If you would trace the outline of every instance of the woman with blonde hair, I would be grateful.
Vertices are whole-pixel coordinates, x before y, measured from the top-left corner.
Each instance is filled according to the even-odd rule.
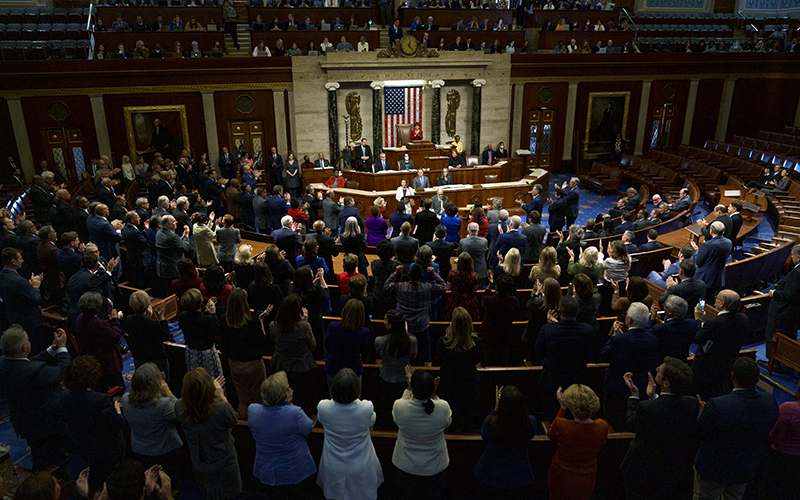
[[[531,283],[542,282],[547,278],[551,278],[558,280],[561,274],[561,268],[557,263],[557,252],[554,246],[548,246],[543,249],[539,257],[539,263],[533,266],[528,278]]]
[[[126,155],[122,155],[122,170],[123,176],[127,182],[132,182],[135,178],[135,173],[134,168],[131,162],[130,156]]]
[[[248,244],[243,244],[237,250],[233,259],[234,281],[237,287],[246,289],[253,280],[254,267],[255,261],[252,257],[252,246]]]
[[[198,484],[204,500],[231,499],[236,497],[242,492],[242,484],[237,455],[231,430],[237,423],[236,413],[225,397],[223,389],[225,378],[220,376],[213,380],[204,368],[195,368],[184,375],[180,401],[175,404],[175,411],[188,442],[195,480]]]
[[[521,257],[518,248],[511,248],[504,257],[498,253],[499,264],[493,269],[493,276],[489,276],[493,283],[501,276],[507,276],[512,279],[514,289],[512,294],[516,297],[517,278],[521,273],[522,268]]]
[[[389,214],[386,208],[386,202],[383,197],[379,197],[374,200],[373,205],[379,208],[379,213],[380,217],[386,219],[388,222],[389,218]]]
[[[479,285],[479,281],[477,275],[474,271],[472,256],[467,252],[463,252],[458,256],[456,269],[451,270],[447,282],[447,288],[451,293],[446,302],[445,307],[445,320],[450,320],[454,310],[459,307],[464,308],[475,321],[479,318],[479,305],[478,300],[475,294]]]
[[[216,298],[209,299],[204,306],[202,293],[197,288],[192,288],[184,293],[180,301],[183,311],[179,319],[179,325],[184,335],[184,339],[187,347],[185,353],[187,369],[190,370],[196,367],[203,367],[215,377],[222,376],[222,366],[218,353],[214,344],[220,328],[219,320],[216,315]]]
[[[576,263],[573,249],[567,248],[569,255],[569,262],[567,270],[568,274],[573,277],[579,274],[584,274],[593,280],[595,292],[597,289],[597,285],[603,273],[603,265],[599,260],[599,252],[596,247],[590,246],[580,252],[579,259]]]
[[[350,253],[358,257],[358,265],[359,273],[368,277],[368,269],[369,263],[364,252],[367,247],[366,237],[361,231],[358,221],[355,217],[348,217],[341,237],[344,253]]]
[[[214,229],[215,225],[215,214],[212,212],[210,216],[197,212],[192,217],[193,224],[192,233],[195,241],[197,260],[200,267],[207,267],[219,264],[218,257],[214,247],[215,235]]]
[[[591,419],[600,408],[600,402],[598,397],[590,387],[580,384],[572,384],[565,392],[559,387],[556,396],[561,407],[548,432],[549,439],[555,443],[556,449],[548,473],[548,491],[552,500],[589,500],[594,490],[597,472],[597,456],[606,442],[609,428],[608,423],[601,419]],[[566,410],[571,412],[573,419],[566,419]]]
[[[462,307],[455,307],[450,325],[446,330],[445,335],[438,340],[436,351],[440,365],[440,383],[439,392],[442,397],[449,402],[453,411],[453,431],[473,432],[476,424],[479,379],[477,368],[481,366],[483,358],[483,343],[474,330],[472,319],[468,311]]]

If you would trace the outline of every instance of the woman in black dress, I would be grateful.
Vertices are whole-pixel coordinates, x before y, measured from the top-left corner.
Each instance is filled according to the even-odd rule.
[[[324,279],[324,271],[321,267],[314,276],[309,266],[303,266],[295,272],[292,292],[300,297],[303,306],[308,312],[308,322],[311,326],[316,343],[314,354],[316,359],[323,359],[323,348],[324,326],[322,316],[330,310],[330,296],[327,284]]]

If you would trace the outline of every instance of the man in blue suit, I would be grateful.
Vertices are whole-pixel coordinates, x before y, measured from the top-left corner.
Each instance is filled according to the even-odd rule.
[[[634,215],[626,210],[622,210],[621,215],[622,223],[621,223],[615,227],[615,234],[623,234],[627,231],[635,231],[636,229],[632,219]]]
[[[17,273],[24,263],[21,252],[17,249],[12,247],[3,248],[1,255],[3,268],[0,272],[0,298],[3,302],[7,318],[9,324],[19,324],[29,333],[32,346],[32,352],[37,353],[45,348],[43,326],[43,319],[39,305],[41,300],[40,287],[42,275],[35,275],[28,281]]]
[[[651,314],[651,321],[647,323],[650,333],[658,339],[659,359],[669,356],[686,362],[689,353],[689,349],[700,326],[700,322],[691,317],[686,317],[689,310],[687,301],[680,296],[672,295],[665,300],[663,307],[665,314],[664,322],[655,314]]]
[[[627,430],[625,414],[630,391],[622,377],[631,371],[633,382],[641,393],[645,393],[648,382],[648,374],[658,366],[658,340],[646,329],[650,314],[647,306],[639,302],[634,302],[629,307],[625,320],[628,330],[623,333],[623,325],[620,321],[615,322],[611,335],[602,350],[600,356],[602,360],[609,363],[603,385],[605,418],[616,431]]]
[[[695,499],[742,499],[748,483],[756,479],[758,473],[766,466],[770,432],[779,416],[778,404],[772,395],[762,391],[757,391],[755,387],[759,379],[759,369],[754,360],[740,356],[734,363],[732,372],[733,392],[723,396],[709,399],[707,403],[701,403],[701,412],[698,418],[700,447],[695,457]]]
[[[359,211],[355,206],[355,200],[350,196],[346,196],[344,199],[344,203],[345,207],[339,212],[339,226],[341,231],[344,231],[347,219],[352,216],[356,218],[363,235],[365,231],[363,220]]]
[[[514,201],[520,204],[522,209],[527,213],[532,211],[536,211],[542,214],[544,206],[544,200],[541,195],[543,187],[539,184],[535,184],[532,189],[531,194],[530,194],[532,198],[530,203],[527,204],[523,203],[521,198]]]
[[[508,223],[509,215],[506,209],[501,209],[499,212],[499,221],[495,224],[490,223],[487,232],[487,236],[486,238],[489,244],[489,249],[486,259],[490,270],[498,263],[497,253],[497,245],[500,235],[508,231]]]
[[[302,246],[303,241],[301,237],[297,232],[301,228],[301,223],[295,223],[290,215],[282,216],[280,223],[280,229],[274,230],[272,234],[273,240],[280,250],[285,251],[285,257],[296,270],[297,267],[296,258],[298,249]]]
[[[108,222],[109,210],[105,204],[100,204],[95,207],[95,216],[91,221],[89,226],[90,238],[92,242],[96,243],[100,251],[100,255],[107,260],[111,260],[119,255],[117,251],[117,245],[121,240],[121,231],[123,227],[122,221],[118,220],[112,222]]]
[[[517,248],[521,257],[524,255],[525,247],[527,243],[527,237],[520,232],[522,222],[520,216],[513,216],[510,220],[510,227],[509,231],[498,236],[496,248],[498,253],[504,258],[511,248]],[[520,258],[520,265],[522,266],[523,262]]]
[[[712,301],[718,291],[725,283],[725,266],[733,248],[730,240],[724,237],[725,227],[722,222],[714,221],[710,227],[711,239],[706,241],[699,249],[694,241],[690,244],[697,252],[694,260],[697,266],[696,279],[703,281],[706,285],[706,301]]]
[[[267,201],[270,225],[271,228],[276,229],[281,228],[281,220],[283,216],[287,215],[290,205],[287,199],[289,194],[284,195],[283,188],[280,184],[273,186],[273,194]]]
[[[572,177],[568,183],[564,182],[561,187],[564,191],[566,200],[570,210],[566,218],[566,227],[573,225],[580,211],[579,206],[580,193],[579,184],[579,179],[576,177]]]

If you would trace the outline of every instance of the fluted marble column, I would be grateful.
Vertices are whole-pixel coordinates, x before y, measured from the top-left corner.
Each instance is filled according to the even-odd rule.
[[[325,86],[328,91],[328,114],[329,138],[330,160],[331,164],[337,169],[341,168],[340,163],[339,137],[338,128],[338,114],[337,91],[340,85],[335,82],[325,83]]]
[[[482,86],[486,84],[485,79],[476,79],[471,82],[473,89],[472,118],[471,149],[471,155],[479,155],[481,150],[480,141],[481,113],[481,102]]]
[[[441,90],[445,83],[443,80],[434,80],[430,82],[430,84],[433,90],[431,124],[431,141],[435,144],[440,144],[441,124],[441,100],[440,96]]]
[[[372,101],[372,107],[373,115],[372,119],[373,137],[373,145],[372,150],[374,158],[377,158],[380,154],[383,148],[383,125],[382,90],[384,85],[383,82],[374,81],[370,85],[373,92]]]

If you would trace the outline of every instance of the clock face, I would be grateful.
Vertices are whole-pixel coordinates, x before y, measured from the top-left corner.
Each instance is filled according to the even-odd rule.
[[[410,35],[406,35],[401,39],[400,44],[400,48],[401,52],[405,55],[414,55],[417,50],[418,42],[415,37]]]

